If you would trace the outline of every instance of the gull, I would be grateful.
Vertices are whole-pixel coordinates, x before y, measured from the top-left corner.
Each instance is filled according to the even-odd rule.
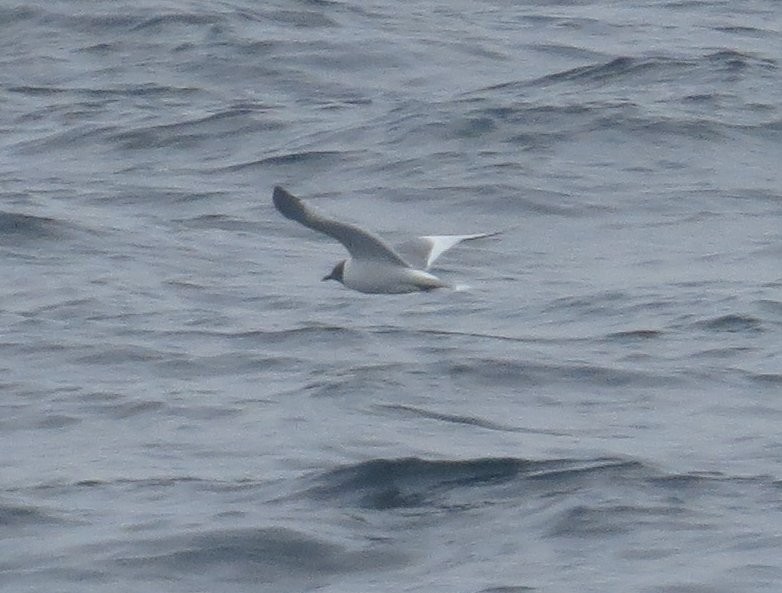
[[[348,288],[364,293],[393,294],[427,291],[440,288],[453,288],[449,284],[427,271],[440,255],[460,242],[493,236],[500,233],[484,233],[461,235],[429,236],[418,237],[393,248],[375,235],[354,225],[326,217],[280,186],[275,186],[273,192],[273,202],[278,211],[286,217],[314,230],[325,234],[335,239],[347,249],[350,257],[339,262],[323,280],[336,280]]]

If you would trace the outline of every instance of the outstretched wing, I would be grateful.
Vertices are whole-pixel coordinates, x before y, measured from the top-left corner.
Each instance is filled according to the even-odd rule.
[[[405,242],[397,246],[397,252],[403,256],[411,265],[417,268],[425,270],[429,269],[436,259],[446,251],[460,243],[466,241],[494,236],[500,234],[500,232],[495,232],[491,233],[484,233],[464,235],[429,236],[419,237]]]
[[[273,193],[273,202],[278,211],[288,218],[296,221],[305,226],[334,238],[344,246],[354,260],[368,260],[381,261],[407,267],[410,266],[403,258],[378,237],[354,225],[337,221],[323,216],[300,199],[291,194],[280,186],[275,186]]]

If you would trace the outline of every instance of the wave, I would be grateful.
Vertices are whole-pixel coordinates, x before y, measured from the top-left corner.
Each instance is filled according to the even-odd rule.
[[[484,505],[487,497],[474,494],[466,497],[458,496],[461,492],[507,485],[513,486],[511,497],[535,482],[538,489],[564,481],[580,480],[583,476],[638,468],[641,464],[616,458],[588,460],[568,460],[535,461],[515,458],[494,457],[462,460],[428,460],[415,457],[396,459],[375,459],[329,471],[317,478],[318,484],[307,491],[308,496],[321,500],[338,499],[340,503],[376,510],[423,507],[460,508],[473,504]]]
[[[607,335],[605,339],[612,341],[628,342],[639,341],[653,340],[664,336],[664,332],[657,330],[644,330],[640,329],[638,330],[629,330],[612,333]]]
[[[469,425],[496,431],[507,432],[513,432],[561,436],[565,434],[555,431],[527,429],[499,423],[473,416],[458,415],[428,410],[412,406],[397,404],[390,405],[386,404],[378,404],[377,409],[386,410],[402,415],[420,417],[449,423]]]
[[[777,388],[782,385],[782,373],[748,373],[747,376],[749,380],[761,386]]]
[[[648,371],[626,368],[602,366],[591,364],[553,364],[534,363],[515,359],[487,358],[474,357],[447,364],[442,372],[450,375],[454,380],[463,379],[474,382],[477,389],[490,382],[494,385],[505,385],[517,389],[525,385],[530,386],[548,385],[561,383],[610,387],[656,386],[669,385],[677,380],[673,377]]]
[[[40,85],[27,85],[13,86],[6,88],[8,92],[29,96],[71,95],[75,98],[93,99],[119,97],[153,97],[158,96],[171,97],[178,96],[182,98],[201,91],[192,87],[182,87],[145,82],[133,85],[120,85],[107,88],[74,87],[50,85],[46,86]],[[77,103],[72,107],[79,107]]]
[[[0,527],[7,528],[16,528],[43,525],[63,523],[62,519],[59,518],[49,512],[37,507],[11,504],[0,502]]]
[[[547,530],[550,537],[569,537],[598,538],[636,531],[640,524],[654,523],[660,530],[665,526],[670,527],[687,520],[691,521],[697,514],[691,510],[686,510],[674,505],[661,503],[656,505],[626,504],[578,504],[561,513]]]
[[[773,59],[732,50],[722,50],[695,57],[681,58],[666,56],[654,56],[640,57],[620,56],[607,60],[597,60],[592,63],[567,69],[528,80],[510,81],[481,88],[464,94],[462,98],[475,98],[489,92],[510,90],[520,92],[526,89],[544,88],[565,83],[598,83],[602,85],[634,78],[646,77],[652,81],[656,79],[660,81],[670,80],[674,76],[680,76],[686,71],[693,74],[698,71],[735,71],[751,68],[766,70],[775,70],[778,66],[777,61]]]
[[[17,241],[21,239],[32,239],[55,238],[61,237],[65,231],[70,227],[67,224],[52,218],[13,212],[0,211],[0,239],[4,238],[13,237]]]
[[[77,126],[72,128],[47,134],[42,137],[31,140],[24,140],[15,145],[16,150],[24,154],[38,154],[42,152],[53,150],[65,150],[70,151],[76,146],[102,144],[106,139],[111,131],[116,130],[115,126],[95,126],[90,124]]]
[[[141,567],[148,576],[169,579],[172,572],[180,575],[201,574],[205,571],[217,574],[231,582],[278,583],[322,578],[330,575],[383,570],[400,564],[404,556],[380,545],[370,545],[361,549],[340,544],[296,530],[280,527],[260,527],[210,530],[137,544],[135,554],[115,559],[116,565],[137,570]]]
[[[567,143],[591,134],[622,132],[637,142],[639,135],[649,135],[655,139],[681,137],[699,141],[734,140],[739,136],[747,135],[776,140],[777,117],[775,104],[757,102],[754,96],[742,97],[734,94],[671,92],[672,85],[685,78],[693,81],[681,89],[690,89],[699,82],[704,89],[722,85],[771,76],[779,67],[776,60],[757,55],[731,51],[717,51],[693,57],[654,56],[602,58],[593,62],[531,79],[512,80],[466,92],[453,100],[450,111],[462,112],[443,121],[450,121],[451,137],[478,138],[494,143],[509,143],[532,151],[547,150],[560,143]]]
[[[279,129],[283,125],[267,117],[262,121],[252,118],[253,114],[263,110],[263,106],[242,106],[196,118],[172,123],[141,127],[110,135],[107,140],[119,143],[125,149],[150,149],[181,145],[186,146],[199,142],[208,140],[212,142],[222,137],[228,137],[234,142],[239,135],[247,135]]]
[[[763,331],[763,324],[762,320],[752,315],[733,313],[715,317],[708,319],[699,321],[694,324],[695,327],[704,330],[718,332],[741,333],[759,333]]]
[[[271,166],[275,167],[280,166],[293,166],[298,167],[302,166],[313,167],[331,167],[336,166],[342,162],[350,159],[352,153],[344,151],[324,150],[304,150],[265,157],[261,159],[251,161],[232,165],[223,168],[222,171],[235,172]]]

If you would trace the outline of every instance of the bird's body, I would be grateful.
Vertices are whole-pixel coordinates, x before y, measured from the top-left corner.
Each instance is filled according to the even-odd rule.
[[[284,216],[332,237],[341,243],[348,251],[351,257],[338,263],[323,280],[337,280],[347,287],[361,292],[391,294],[428,291],[438,288],[446,288],[450,285],[427,271],[439,255],[462,241],[491,236],[498,233],[462,235],[432,236],[420,237],[402,244],[395,250],[378,237],[354,225],[327,218],[281,187],[276,185],[273,194],[273,201],[276,207]]]
[[[401,266],[351,258],[345,261],[342,279],[342,283],[347,287],[365,293],[382,293],[393,294],[432,290],[438,288],[446,288],[450,285],[426,271]]]

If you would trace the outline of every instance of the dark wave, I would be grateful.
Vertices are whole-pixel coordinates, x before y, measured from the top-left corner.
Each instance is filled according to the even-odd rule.
[[[736,333],[758,333],[763,331],[763,325],[762,320],[754,316],[745,314],[728,314],[697,322],[696,327],[709,331]]]
[[[280,23],[305,28],[337,28],[339,23],[321,12],[310,10],[296,10],[287,9],[271,11],[266,15],[270,18]]]
[[[290,340],[299,343],[303,340],[311,344],[316,344],[322,342],[326,344],[333,343],[333,340],[351,341],[356,340],[364,340],[367,336],[359,330],[341,326],[314,323],[287,330],[255,330],[230,334],[239,340],[259,341],[259,343],[270,344],[284,343]]]
[[[782,321],[782,301],[769,299],[761,299],[756,303],[759,308],[766,313],[774,316],[777,321]]]
[[[606,61],[597,61],[593,63],[564,70],[529,80],[510,81],[471,91],[463,96],[466,98],[477,97],[487,92],[512,90],[520,92],[530,89],[541,88],[568,83],[595,83],[606,84],[623,81],[630,78],[650,77],[650,81],[659,80],[666,80],[685,71],[695,73],[700,69],[715,71],[721,70],[736,71],[751,67],[769,70],[777,69],[778,65],[775,60],[730,50],[723,50],[692,58],[680,58],[664,56],[637,57],[619,56]]]
[[[0,527],[7,528],[14,528],[61,523],[62,520],[49,512],[37,507],[0,503]]]
[[[431,461],[418,458],[378,459],[334,470],[319,478],[323,485],[310,490],[310,495],[319,498],[346,498],[359,506],[378,510],[421,506],[433,503],[439,490],[470,487],[511,480],[530,467],[531,462],[509,458],[496,458],[462,461]]]
[[[189,120],[132,129],[110,135],[107,140],[117,142],[127,149],[152,149],[173,146],[187,146],[204,141],[214,141],[222,137],[230,137],[233,141],[240,135],[267,132],[282,127],[279,123],[267,117],[261,120],[252,117],[261,107],[254,108],[242,107],[229,109],[221,112]]]
[[[55,238],[63,236],[70,227],[65,223],[52,218],[13,212],[0,211],[0,240],[12,238],[16,241],[27,239],[38,239]]]
[[[759,385],[767,387],[775,387],[782,386],[782,373],[749,373],[747,378]]]
[[[737,71],[749,68],[759,68],[765,70],[777,70],[779,61],[769,58],[755,55],[734,50],[721,50],[705,55],[703,60],[712,64],[730,71]]]
[[[317,485],[306,492],[308,496],[319,499],[339,499],[342,503],[375,510],[422,507],[460,507],[485,504],[487,495],[474,494],[462,496],[458,494],[491,487],[511,485],[511,497],[530,485],[530,481],[537,483],[537,488],[546,488],[565,481],[578,480],[586,474],[598,474],[605,471],[620,471],[624,468],[636,468],[638,464],[618,459],[599,459],[591,461],[566,460],[536,461],[513,458],[490,458],[459,460],[427,460],[415,457],[397,459],[377,459],[335,469],[319,476]],[[509,494],[501,494],[500,498],[506,498]]]
[[[593,63],[568,69],[527,80],[518,80],[506,82],[471,91],[465,97],[481,96],[485,93],[494,93],[498,91],[507,91],[526,92],[530,89],[543,88],[564,83],[589,83],[594,82],[605,83],[641,74],[656,72],[666,72],[673,68],[691,67],[693,61],[659,57],[643,58],[621,56],[605,61],[597,61]]]
[[[688,64],[680,60],[657,58],[634,58],[620,56],[609,61],[574,68],[541,77],[529,82],[528,86],[546,86],[557,83],[574,81],[595,82],[604,82],[628,77],[656,70],[668,70],[673,67],[680,67]]]
[[[97,345],[88,344],[71,347],[69,352],[73,360],[83,365],[119,369],[144,369],[148,372],[153,371],[164,377],[174,377],[191,380],[195,377],[228,375],[237,376],[256,372],[259,364],[269,366],[282,365],[288,368],[297,361],[273,356],[267,360],[263,355],[253,351],[232,350],[201,356],[175,349],[146,347],[125,342]],[[153,400],[139,400],[140,410],[151,410],[162,404]],[[134,319],[134,316],[111,315],[105,316],[92,316],[96,320],[113,320]],[[199,334],[190,334],[183,332],[173,332],[172,335],[186,336],[191,339]],[[144,331],[138,330],[136,336],[144,335]],[[145,333],[155,334],[154,330]]]
[[[641,329],[637,330],[629,330],[612,333],[606,336],[607,340],[624,341],[643,341],[661,338],[664,334],[664,332],[657,330],[652,330]]]
[[[16,146],[16,150],[24,154],[40,153],[51,150],[70,150],[75,146],[92,145],[102,143],[115,128],[114,126],[79,125],[72,128],[47,134],[42,137],[21,142]]]
[[[194,229],[205,229],[229,231],[237,231],[254,232],[258,230],[257,224],[250,222],[245,219],[238,218],[227,214],[202,214],[191,218],[176,220],[175,222],[187,228]],[[207,199],[215,196],[214,192],[213,194],[204,195],[203,198]]]
[[[33,20],[38,15],[38,11],[31,7],[23,5],[17,5],[12,8],[6,7],[0,7],[0,22],[9,24],[16,23],[20,23],[24,21]]]
[[[637,139],[646,135],[657,138],[684,137],[700,141],[732,139],[740,135],[770,136],[775,134],[774,123],[765,120],[762,113],[757,113],[752,120],[732,122],[714,118],[710,110],[699,113],[681,113],[674,116],[663,116],[650,112],[643,106],[630,101],[619,103],[600,101],[585,105],[570,106],[540,105],[536,102],[515,105],[511,107],[487,107],[470,111],[466,118],[482,122],[478,133],[487,140],[511,144],[531,150],[545,150],[561,143],[568,144],[577,138],[609,131],[626,133]],[[681,97],[681,103],[691,102],[691,97]]]
[[[382,570],[399,564],[403,557],[399,553],[380,547],[369,547],[356,551],[336,543],[298,531],[281,527],[213,530],[138,544],[136,554],[115,560],[117,565],[137,569],[142,568],[156,576],[197,573],[218,571],[230,581],[264,583],[322,577],[329,575]]]
[[[588,495],[598,488],[613,492],[619,486],[639,490],[653,489],[662,497],[683,496],[713,492],[717,489],[775,489],[775,484],[768,477],[738,478],[715,473],[667,473],[640,461],[629,458],[557,459],[539,461],[507,457],[492,457],[461,460],[429,460],[416,457],[390,459],[375,459],[341,467],[322,473],[314,478],[316,484],[302,492],[307,498],[376,511],[400,509],[466,509],[518,498],[540,497],[545,500],[554,497],[561,502],[558,524],[553,530],[564,532],[568,523],[575,524],[573,533],[592,529],[591,525],[617,514],[622,519],[614,525],[631,527],[639,517],[678,512],[679,507],[602,504],[584,502],[583,494]]]
[[[657,141],[680,137],[698,141],[739,140],[742,136],[775,137],[776,105],[751,103],[744,105],[741,112],[729,118],[722,115],[737,101],[734,96],[710,97],[707,93],[694,96],[683,92],[680,96],[668,90],[671,84],[684,77],[702,81],[702,86],[712,87],[716,78],[733,83],[745,78],[767,77],[779,68],[776,60],[730,50],[684,58],[667,56],[633,57],[621,56],[563,70],[528,80],[514,80],[467,92],[454,101],[451,106],[462,118],[449,117],[443,121],[455,122],[452,136],[482,139],[490,143],[509,143],[536,153],[597,134],[625,132],[635,143],[646,136]],[[671,107],[664,115],[655,105],[665,104]],[[613,88],[621,88],[621,99],[613,92]]]
[[[456,362],[448,363],[442,371],[448,374],[455,380],[472,381],[478,388],[489,383],[493,385],[505,385],[516,388],[523,386],[538,386],[562,383],[570,383],[608,387],[661,386],[677,382],[677,378],[646,370],[585,364],[553,363],[549,364],[535,363],[517,359],[479,358],[472,357]]]
[[[555,431],[547,431],[527,429],[506,424],[499,423],[473,416],[459,415],[422,409],[417,407],[396,404],[392,405],[387,405],[378,405],[379,409],[387,410],[401,414],[425,418],[449,423],[470,425],[485,429],[506,432],[512,432],[555,435],[561,435],[564,433],[559,433]]]
[[[306,150],[270,156],[249,162],[241,163],[226,167],[221,170],[234,172],[257,168],[287,166],[294,166],[321,167],[334,166],[346,159],[349,159],[351,153],[342,151],[314,150],[308,151]]]
[[[134,85],[120,85],[104,88],[78,87],[31,85],[11,86],[6,89],[10,92],[30,96],[71,95],[75,98],[90,99],[103,99],[115,97],[152,97],[161,96],[170,97],[191,95],[202,91],[192,87],[181,87],[148,83],[142,83]]]
[[[696,513],[667,504],[649,505],[629,504],[577,504],[561,513],[547,530],[550,537],[569,537],[598,538],[632,532],[638,529],[638,526],[647,523],[653,523],[661,528],[691,521]]]
[[[225,21],[224,17],[215,12],[209,13],[183,12],[177,13],[172,12],[170,13],[158,14],[144,19],[143,21],[135,23],[130,28],[131,31],[146,31],[150,30],[155,33],[160,33],[172,26],[178,26],[180,25],[188,27],[197,26],[214,26]]]

